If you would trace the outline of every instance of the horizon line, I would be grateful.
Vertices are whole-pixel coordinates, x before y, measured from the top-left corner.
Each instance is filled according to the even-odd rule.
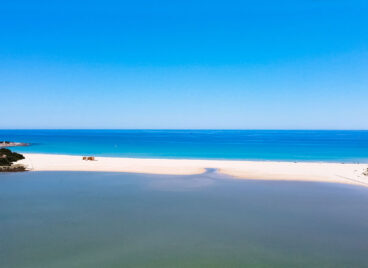
[[[339,128],[333,129],[317,129],[319,128],[313,129],[299,129],[289,128],[291,129],[283,128],[268,128],[270,129],[264,128],[208,128],[0,128],[0,132],[2,130],[128,130],[126,131],[133,130],[131,131],[140,130],[151,130],[149,131],[160,130],[173,131],[177,130],[200,131],[204,131],[208,130],[209,131],[213,130],[224,131],[281,131],[368,131],[368,129],[337,129]]]

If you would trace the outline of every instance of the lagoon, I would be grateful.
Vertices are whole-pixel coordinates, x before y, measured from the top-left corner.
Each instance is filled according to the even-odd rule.
[[[78,172],[39,172],[0,174],[0,267],[30,268],[87,267],[281,267],[367,267],[368,229],[368,188],[340,184],[235,180],[210,170],[206,174],[189,176],[149,175],[122,173]]]

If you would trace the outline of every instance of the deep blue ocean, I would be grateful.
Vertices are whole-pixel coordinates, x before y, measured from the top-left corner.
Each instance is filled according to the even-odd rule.
[[[0,130],[0,140],[4,140],[31,143],[30,147],[17,147],[16,150],[20,152],[107,156],[146,158],[179,158],[202,159],[227,159],[260,160],[305,161],[350,162],[368,163],[368,131],[334,131],[268,130]]]

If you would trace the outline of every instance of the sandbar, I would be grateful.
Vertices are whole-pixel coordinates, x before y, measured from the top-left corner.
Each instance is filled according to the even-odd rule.
[[[337,163],[319,162],[288,162],[266,161],[249,161],[215,160],[175,159],[151,159],[131,158],[109,157],[96,157],[94,161],[87,161],[82,159],[82,156],[48,154],[24,154],[25,159],[17,162],[26,165],[29,170],[34,171],[84,171],[107,172],[122,172],[177,175],[191,175],[204,173],[209,168],[215,169],[220,173],[231,176],[237,179],[259,180],[296,181],[307,181],[320,182],[339,183],[357,185],[368,187],[368,176],[363,175],[364,171],[368,169],[368,164]]]

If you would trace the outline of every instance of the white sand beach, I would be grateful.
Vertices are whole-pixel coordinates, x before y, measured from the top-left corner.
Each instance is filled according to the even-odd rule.
[[[338,183],[358,185],[368,187],[368,177],[362,174],[368,168],[368,164],[357,164],[306,162],[282,162],[260,161],[242,161],[220,160],[195,160],[173,159],[150,159],[128,158],[106,157],[96,157],[96,161],[88,161],[82,160],[82,156],[61,155],[47,154],[23,154],[27,158],[18,162],[24,164],[32,171],[88,171],[111,172],[124,172],[141,173],[182,175],[199,174],[205,172],[206,168],[215,168],[220,173],[232,176],[239,179],[268,180],[308,181]]]

